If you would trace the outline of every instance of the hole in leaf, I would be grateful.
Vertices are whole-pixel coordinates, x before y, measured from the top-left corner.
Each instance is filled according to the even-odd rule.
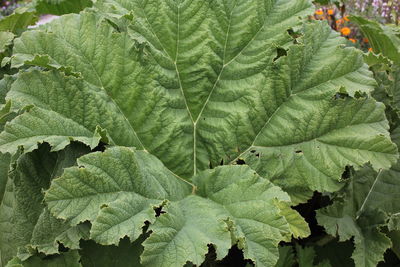
[[[283,56],[287,56],[287,50],[283,49],[285,48],[277,47],[277,55],[273,60],[274,62],[278,60],[279,58]]]
[[[298,240],[300,245],[305,245],[312,240],[318,237],[322,236],[326,234],[324,228],[318,225],[316,218],[316,210],[327,206],[331,204],[332,202],[328,196],[324,196],[320,193],[315,191],[312,198],[305,203],[300,204],[292,208],[300,213],[300,214],[306,221],[309,225],[311,230],[311,234],[308,238]]]
[[[302,35],[300,32],[296,32],[291,28],[287,30],[288,34],[294,39],[296,39],[302,36]]]
[[[296,150],[295,153],[298,154],[303,154],[303,151],[301,150]]]
[[[230,249],[227,256],[221,260],[220,261],[216,260],[217,255],[214,246],[209,244],[208,247],[208,253],[206,254],[205,261],[199,266],[202,267],[214,267],[221,266],[219,267],[226,266],[239,267],[250,266],[254,266],[251,260],[245,260],[243,254],[243,252],[235,245]],[[194,266],[193,265],[189,263],[187,263],[184,267]]]
[[[256,150],[252,150],[249,152],[254,153],[256,152]]]
[[[352,172],[352,168],[350,166],[346,166],[345,169],[345,170],[342,174],[341,178],[344,180],[349,179],[351,176]]]
[[[237,165],[245,165],[245,161],[242,159],[238,159],[236,162]]]
[[[346,93],[343,93],[339,92],[334,95],[334,99],[345,99],[349,97],[350,96]]]
[[[68,248],[63,245],[63,243],[58,242],[57,241],[58,245],[59,252],[67,252],[70,250]]]
[[[221,159],[220,164],[221,166],[224,165],[224,161],[225,160]]]
[[[101,140],[100,143],[91,151],[94,152],[104,152],[106,148],[106,146],[107,144],[102,142]]]
[[[162,214],[165,214],[166,212],[162,210],[163,206],[158,206],[160,207],[155,207],[154,210],[156,214],[155,216],[158,217]]]

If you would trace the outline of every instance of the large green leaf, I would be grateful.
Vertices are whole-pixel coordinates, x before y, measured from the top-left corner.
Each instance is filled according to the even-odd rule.
[[[169,172],[155,157],[145,152],[122,147],[112,147],[101,153],[95,153],[84,156],[78,160],[79,167],[67,169],[61,177],[53,181],[51,188],[47,191],[45,199],[51,211],[58,217],[71,220],[72,225],[88,219],[92,224],[91,238],[102,244],[118,244],[121,238],[128,236],[132,241],[138,238],[146,221],[154,223],[150,228],[152,233],[144,243],[145,250],[142,256],[143,264],[147,266],[182,266],[188,261],[198,264],[203,262],[207,253],[209,244],[215,245],[218,260],[226,256],[230,247],[235,244],[244,250],[245,257],[254,260],[260,266],[274,265],[278,258],[278,243],[283,240],[289,241],[292,236],[304,237],[310,234],[307,225],[296,212],[283,204],[290,201],[290,197],[278,187],[258,175],[247,166],[226,166],[202,172],[193,178],[195,193],[187,182]],[[156,217],[155,208],[166,204],[165,200],[169,200],[160,216]]]
[[[134,150],[129,148],[117,147],[108,149],[103,153],[99,152],[87,155],[78,159],[78,165],[83,167],[66,169],[62,177],[53,181],[51,189],[46,193],[45,199],[51,211],[59,218],[70,219],[73,225],[87,220],[92,221],[91,238],[103,245],[118,244],[119,240],[126,235],[133,240],[138,239],[145,221],[153,222],[155,218],[154,208],[162,206],[165,199],[178,200],[183,198],[191,192],[191,187],[187,182],[176,176],[163,166],[161,162],[147,152]]]
[[[232,2],[211,1],[98,1],[107,14],[124,16],[125,30],[114,28],[109,20],[88,12],[65,16],[41,29],[24,33],[15,43],[13,61],[20,63],[37,56],[48,57],[49,63],[69,69],[80,77],[67,76],[59,71],[45,72],[33,71],[22,74],[13,85],[7,97],[22,107],[29,104],[37,107],[15,119],[0,137],[0,150],[14,152],[19,144],[33,150],[37,143],[46,140],[59,149],[66,145],[68,139],[80,140],[92,145],[99,141],[92,136],[97,124],[108,131],[111,144],[130,146],[146,150],[160,159],[171,171],[187,179],[198,171],[223,163],[234,163],[237,158],[243,158],[261,174],[294,193],[300,191],[307,195],[308,190],[335,191],[341,187],[340,178],[346,165],[360,166],[370,161],[375,169],[388,168],[397,159],[397,150],[388,137],[388,128],[382,105],[368,98],[334,99],[337,92],[346,92],[352,97],[358,92],[369,94],[375,83],[362,60],[362,53],[352,48],[342,48],[346,42],[322,23],[310,23],[299,29],[299,18],[312,12],[309,1],[237,1]],[[35,117],[50,116],[56,118],[59,124],[68,123],[69,127],[60,128],[53,120],[46,128]],[[303,36],[293,44],[293,39],[286,31],[295,27]],[[287,56],[277,57],[277,48],[288,49]],[[26,132],[17,129],[29,128],[29,139]]]
[[[28,153],[36,148],[38,142],[48,142],[53,146],[53,150],[63,149],[72,140],[77,140],[87,144],[94,148],[102,137],[102,132],[95,126],[100,125],[107,128],[110,134],[114,137],[113,128],[119,135],[119,139],[111,140],[111,143],[117,142],[124,145],[137,144],[137,139],[134,132],[129,131],[129,124],[121,114],[115,105],[107,101],[107,95],[94,86],[84,87],[85,82],[81,79],[70,76],[66,77],[61,73],[55,71],[43,73],[36,70],[19,74],[17,79],[12,85],[8,97],[13,100],[14,106],[32,105],[36,106],[19,116],[5,127],[5,131],[1,134],[0,145],[2,151],[14,153],[18,147],[11,144],[23,145]],[[38,88],[49,88],[48,93]]]
[[[290,208],[293,202],[304,201],[313,190],[335,191],[345,186],[340,177],[346,166],[359,167],[370,161],[373,170],[387,169],[397,161],[397,149],[390,139],[383,105],[369,97],[376,83],[364,62],[362,53],[354,48],[345,48],[346,41],[322,22],[302,23],[301,18],[313,13],[310,0],[250,0],[222,1],[159,0],[151,1],[99,0],[93,10],[65,16],[35,30],[27,31],[14,41],[11,66],[17,68],[37,66],[20,72],[7,93],[6,100],[20,115],[8,123],[0,136],[0,152],[33,151],[43,142],[49,143],[57,155],[74,139],[95,148],[100,140],[109,145],[104,151],[85,155],[78,160],[78,167],[67,168],[60,178],[54,179],[42,202],[43,196],[35,191],[40,201],[40,211],[20,232],[28,233],[22,244],[49,254],[57,252],[57,241],[76,249],[78,240],[85,235],[76,227],[87,221],[91,223],[90,238],[103,245],[117,245],[126,235],[132,242],[139,237],[146,222],[150,223],[151,236],[144,242],[142,264],[149,266],[181,266],[188,262],[199,265],[203,262],[210,245],[214,246],[218,259],[222,259],[234,244],[243,250],[245,258],[254,261],[259,266],[273,266],[278,260],[280,242],[309,235],[309,229],[299,214]],[[364,232],[358,236],[380,235],[379,228],[370,226],[363,220],[369,213],[360,208],[362,216],[353,220],[354,228]],[[15,206],[17,188],[12,180],[9,192]],[[50,238],[44,235],[45,228],[63,230]],[[356,241],[374,249],[371,237]],[[64,222],[65,229],[50,220],[53,215]],[[271,181],[289,191],[289,196]],[[251,166],[231,166],[244,162]],[[221,164],[230,165],[208,170]],[[356,235],[349,229],[347,236]],[[381,239],[379,245],[388,245]]]
[[[253,260],[259,266],[269,266],[274,265],[278,258],[279,253],[277,247],[278,243],[282,240],[290,240],[292,233],[290,225],[280,210],[277,201],[289,201],[288,196],[279,188],[259,176],[247,166],[226,166],[203,172],[192,178],[197,189],[197,196],[190,196],[180,201],[171,203],[166,209],[166,214],[161,215],[150,228],[153,232],[144,243],[145,250],[142,256],[143,263],[149,266],[170,266],[175,264],[180,266],[189,261],[197,265],[204,261],[204,257],[208,249],[207,244],[214,244],[217,252],[217,259],[222,259],[227,253],[232,244],[238,243],[239,248],[243,248],[245,258]]]
[[[373,171],[371,167],[366,167],[357,172],[352,178],[352,180],[344,191],[344,195],[337,198],[333,205],[319,211],[317,216],[319,224],[323,225],[328,233],[334,236],[338,236],[341,242],[354,237],[355,247],[352,258],[354,259],[356,266],[376,266],[378,262],[383,260],[383,254],[391,245],[389,238],[379,230],[387,224],[388,219],[388,215],[400,212],[400,205],[398,201],[392,201],[400,198],[399,162],[390,169],[377,172]]]
[[[12,169],[8,178],[7,186],[2,199],[0,207],[0,250],[1,262],[3,267],[7,261],[17,254],[23,261],[31,255],[33,249],[50,254],[58,253],[58,242],[63,244],[67,247],[78,248],[80,239],[88,235],[88,228],[80,225],[72,228],[66,223],[50,215],[43,202],[43,190],[48,188],[51,180],[54,176],[59,175],[60,170],[64,167],[73,165],[76,158],[88,150],[80,145],[73,144],[65,151],[57,153],[49,153],[49,147],[43,146],[34,152],[21,156],[16,163],[16,167]],[[65,153],[69,154],[66,158]]]

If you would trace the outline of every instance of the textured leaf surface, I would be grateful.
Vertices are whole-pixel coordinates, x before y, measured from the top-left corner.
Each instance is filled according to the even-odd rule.
[[[183,265],[188,261],[197,264],[202,263],[208,250],[207,244],[214,244],[217,254],[217,259],[222,259],[227,253],[229,248],[236,243],[244,250],[244,257],[253,260],[259,266],[270,266],[276,263],[279,253],[277,247],[280,240],[290,240],[292,233],[289,223],[280,213],[278,201],[289,201],[288,195],[279,188],[259,176],[246,166],[226,166],[203,172],[194,177],[193,181],[197,187],[197,196],[190,196],[180,201],[171,203],[166,209],[166,214],[162,214],[150,228],[153,232],[144,243],[145,250],[142,256],[143,265],[152,266],[160,266]]]
[[[170,170],[187,179],[198,171],[223,162],[234,162],[236,157],[243,157],[264,176],[273,178],[286,189],[290,185],[313,189],[333,191],[341,187],[338,182],[345,166],[350,165],[358,166],[370,161],[375,168],[387,168],[395,161],[397,152],[387,136],[387,124],[383,114],[383,106],[369,99],[355,99],[335,100],[334,95],[341,90],[352,96],[357,92],[369,93],[375,84],[362,60],[362,54],[356,50],[342,47],[346,42],[322,23],[307,24],[299,30],[303,35],[294,46],[293,39],[286,30],[299,24],[298,18],[311,12],[310,3],[306,1],[236,1],[232,2],[214,1],[122,1],[100,1],[95,5],[109,16],[124,16],[124,31],[116,32],[108,21],[88,12],[63,17],[40,30],[27,32],[15,41],[13,60],[19,62],[36,55],[47,56],[52,64],[63,66],[80,75],[78,89],[105,101],[115,117],[113,126],[107,125],[107,119],[100,116],[105,111],[92,107],[87,109],[91,116],[84,121],[93,127],[84,127],[93,132],[96,124],[106,129],[115,144],[143,148],[158,157]],[[49,73],[28,73],[24,78],[31,88],[26,98],[36,99],[44,87],[52,103],[57,103],[54,88],[42,77]],[[67,116],[82,116],[75,102],[53,104],[70,108]],[[66,85],[64,91],[76,96],[70,77],[56,77]],[[288,49],[287,55],[276,59],[277,47]],[[61,113],[53,107],[40,105],[44,109]],[[252,151],[260,152],[260,159],[253,159]],[[18,99],[11,90],[9,99]],[[36,83],[30,82],[31,76],[37,76]],[[17,140],[6,147],[15,147]],[[25,98],[22,104],[33,101]],[[129,22],[129,13],[134,19]]]
[[[1,31],[0,34],[0,53],[4,53],[7,48],[7,47],[11,45],[15,35],[13,33],[6,31]]]
[[[227,166],[204,172],[193,178],[196,190],[196,195],[191,194],[192,187],[185,181],[169,172],[157,159],[146,152],[122,147],[112,147],[101,153],[93,153],[80,158],[78,162],[79,167],[67,169],[61,177],[53,181],[51,188],[47,191],[45,199],[52,213],[61,218],[69,219],[73,225],[88,219],[92,224],[91,238],[102,244],[118,244],[121,238],[127,236],[132,240],[138,239],[145,221],[153,223],[151,237],[145,241],[145,250],[142,256],[143,264],[149,266],[160,266],[183,265],[188,261],[198,264],[202,263],[208,250],[208,244],[215,244],[219,260],[225,256],[232,245],[236,243],[244,249],[246,258],[254,260],[261,266],[272,265],[276,262],[278,255],[277,245],[282,240],[289,240],[292,235],[305,238],[309,233],[308,227],[297,213],[279,201],[290,202],[289,196],[280,189],[258,175],[247,166]],[[167,198],[170,202],[161,216],[156,218],[154,207],[163,206]]]
[[[400,184],[398,163],[389,170],[381,171],[377,173],[370,167],[365,167],[356,173],[344,193],[343,200],[339,197],[333,205],[318,212],[318,222],[323,225],[328,233],[334,236],[338,236],[341,241],[348,240],[354,236],[355,248],[352,258],[354,259],[356,266],[376,266],[378,262],[383,260],[383,254],[391,245],[391,243],[384,233],[380,232],[380,228],[387,224],[388,215],[399,212],[400,208],[399,202],[393,200],[400,199]]]
[[[98,132],[97,125],[109,129],[110,136],[115,136],[114,131],[117,131],[120,135],[119,139],[111,142],[116,142],[126,145],[134,145],[138,144],[135,133],[130,131],[129,124],[114,105],[107,100],[107,95],[98,88],[86,83],[81,79],[65,75],[56,71],[52,71],[44,73],[35,70],[25,73],[21,73],[12,85],[7,97],[13,101],[14,106],[33,105],[36,106],[18,117],[6,126],[5,131],[0,134],[0,151],[15,153],[17,145],[24,146],[26,151],[31,151],[36,147],[38,142],[47,142],[54,146],[53,150],[59,150],[65,147],[72,140],[77,140],[87,144],[94,148],[102,137]],[[45,92],[43,88],[49,89]]]
[[[46,253],[54,253],[58,241],[75,248],[78,240],[86,235],[76,228],[84,221],[91,223],[90,238],[103,245],[117,245],[126,235],[132,242],[139,237],[146,222],[150,223],[151,235],[144,243],[142,263],[148,266],[180,266],[190,262],[200,266],[211,244],[215,247],[218,259],[223,258],[234,244],[243,250],[245,258],[254,261],[259,266],[273,266],[277,262],[279,242],[307,236],[310,232],[300,215],[289,207],[294,203],[305,201],[314,190],[333,192],[346,185],[340,180],[345,167],[353,166],[357,169],[370,161],[371,171],[390,168],[397,160],[397,149],[390,139],[383,105],[369,97],[376,84],[359,50],[344,47],[347,42],[325,24],[318,22],[302,23],[301,18],[313,13],[310,0],[249,0],[223,1],[157,0],[151,1],[99,0],[94,10],[65,16],[37,29],[25,32],[15,42],[10,66],[28,69],[19,73],[7,93],[6,100],[20,115],[8,123],[0,136],[0,152],[33,151],[42,142],[48,142],[54,151],[61,151],[73,140],[82,142],[94,149],[101,140],[108,145],[103,152],[92,153],[79,158],[77,167],[67,168],[60,178],[54,179],[44,198],[50,215],[40,201],[41,209],[33,220],[41,225],[28,239],[32,247]],[[344,207],[353,201],[341,202],[335,206],[338,220],[344,218],[352,223],[350,228],[338,230],[345,240],[356,235],[356,261],[368,264],[378,260],[380,251],[388,245],[376,225],[371,226],[364,220],[370,211],[362,206],[376,198],[367,191],[365,198],[356,200],[357,209]],[[65,229],[50,221],[51,215],[66,221]],[[44,228],[58,229],[50,239],[44,235]],[[376,250],[367,260],[361,258],[367,249]],[[384,212],[375,221],[378,226],[386,220]],[[244,163],[251,166],[231,166],[236,163]],[[329,266],[329,261],[320,261],[321,265]],[[222,164],[231,165],[208,170]],[[285,193],[270,180],[290,193]]]
[[[51,188],[47,191],[45,199],[51,211],[59,218],[70,219],[73,225],[87,220],[92,221],[91,238],[102,244],[118,244],[120,239],[127,235],[133,240],[138,238],[145,221],[153,222],[155,218],[154,208],[162,205],[164,200],[178,200],[183,198],[191,192],[191,186],[164,167],[160,161],[145,151],[135,151],[129,148],[115,147],[107,150],[103,153],[95,153],[87,155],[78,159],[79,168],[75,167],[66,170],[62,177],[53,181]]]
[[[51,254],[58,253],[58,242],[62,243],[66,246],[77,248],[79,241],[84,235],[85,230],[80,226],[72,228],[67,224],[51,216],[45,208],[43,201],[43,190],[48,188],[50,181],[60,170],[58,169],[66,166],[70,166],[74,164],[76,157],[72,160],[63,156],[62,153],[49,153],[49,148],[43,145],[39,150],[25,155],[18,159],[16,167],[12,169],[9,177],[0,207],[0,249],[1,261],[3,265],[10,259],[16,255],[23,260],[27,258],[31,253],[30,248],[38,248],[39,251]],[[76,156],[80,155],[86,150],[79,146],[72,145],[68,150],[73,150]]]
[[[63,221],[58,219],[51,215],[47,208],[45,208],[38,218],[37,222],[32,234],[32,238],[30,242],[30,246],[38,250],[38,251],[47,255],[55,254],[59,254],[58,245],[60,242],[66,247],[73,249],[79,249],[79,241],[82,239],[88,239],[90,227],[86,224],[79,225],[75,227],[71,227]]]

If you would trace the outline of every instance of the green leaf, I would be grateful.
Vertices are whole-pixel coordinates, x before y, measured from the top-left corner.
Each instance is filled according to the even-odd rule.
[[[372,52],[367,52],[369,53],[364,54],[364,60],[367,65],[374,68],[374,70],[381,70],[379,71],[386,70],[390,70],[390,66],[393,64],[391,60],[381,54],[376,54]]]
[[[395,231],[400,230],[400,213],[396,213],[391,215],[388,224],[388,230],[390,231],[397,230]]]
[[[94,148],[100,140],[105,138],[99,130],[98,125],[108,128],[111,135],[115,137],[115,130],[122,136],[118,139],[110,141],[125,144],[139,145],[134,133],[130,132],[129,124],[113,103],[108,102],[106,94],[96,87],[86,83],[81,79],[65,75],[55,71],[43,73],[36,70],[19,74],[17,79],[12,85],[7,97],[13,102],[14,106],[21,107],[25,105],[36,105],[5,126],[5,132],[0,134],[0,151],[14,153],[18,146],[24,146],[27,152],[31,151],[36,148],[38,142],[49,142],[53,147],[53,151],[62,149],[73,140],[77,140],[89,145]],[[40,88],[49,88],[48,92],[38,89]],[[60,98],[62,94],[65,98]]]
[[[29,86],[21,105],[32,104],[63,116],[85,118],[84,123],[92,125],[87,130],[93,132],[96,124],[106,129],[113,144],[143,148],[160,159],[172,171],[187,180],[198,171],[223,163],[234,163],[237,158],[243,158],[263,176],[270,178],[294,195],[302,190],[301,202],[308,198],[311,190],[336,191],[343,185],[339,181],[344,168],[349,165],[359,166],[370,161],[375,169],[388,168],[397,159],[397,150],[388,137],[383,105],[368,99],[335,99],[336,92],[346,92],[351,96],[370,93],[376,85],[362,59],[362,53],[352,48],[343,48],[346,41],[321,23],[309,23],[300,29],[298,17],[313,13],[309,1],[279,1],[272,3],[265,1],[239,1],[230,3],[219,1],[188,2],[184,5],[162,1],[104,1],[101,6],[107,9],[108,14],[123,16],[126,30],[114,28],[106,18],[85,11],[79,15],[68,15],[50,23],[40,30],[26,32],[15,41],[13,60],[24,63],[24,58],[39,56],[48,57],[48,61],[80,74],[79,84],[71,77],[59,74],[56,79],[66,86],[59,86],[71,96],[75,96],[77,89],[86,92],[87,97],[78,96],[79,101],[102,97],[116,119],[102,118],[105,111],[93,108],[84,109],[91,115],[86,117],[76,106],[80,102],[69,99],[67,104],[57,98],[59,94],[52,82],[46,82],[49,74],[40,72],[29,72],[23,79]],[[286,30],[295,26],[303,36],[295,44]],[[9,93],[9,100],[19,101],[21,94],[14,93],[27,85],[17,84]],[[17,137],[15,142],[3,145],[14,150],[19,145],[31,146]],[[288,50],[286,55],[276,59],[278,46]],[[38,140],[43,126],[37,124],[28,126],[37,128]],[[253,151],[259,151],[260,158],[254,158]],[[48,96],[47,101],[33,101]],[[132,21],[128,21],[128,14],[132,14]]]
[[[301,247],[300,245],[296,245],[296,249],[297,259],[299,267],[314,266],[314,258],[316,257],[316,253],[313,247]]]
[[[11,159],[10,155],[6,154],[1,154],[0,152],[0,204],[2,201],[3,197],[5,193],[7,183],[8,179],[8,175]]]
[[[31,153],[25,154],[18,159],[15,167],[11,170],[3,197],[0,206],[0,230],[2,234],[0,236],[0,249],[1,261],[3,265],[10,259],[16,255],[23,260],[27,259],[33,252],[31,248],[36,248],[41,252],[51,254],[58,253],[58,242],[62,243],[67,247],[78,248],[79,240],[86,235],[83,226],[79,226],[72,228],[66,223],[51,216],[48,212],[43,202],[43,191],[49,187],[51,179],[61,171],[57,168],[74,165],[76,160],[69,157],[65,157],[65,153],[79,156],[83,153],[87,152],[87,148],[81,145],[73,144],[64,151],[56,153],[49,153],[49,146],[43,146]]]
[[[35,4],[35,8],[39,14],[46,14],[61,15],[71,13],[78,13],[87,7],[93,6],[92,5],[92,1],[90,0],[37,0]]]
[[[400,203],[392,200],[400,198],[400,182],[398,178],[400,169],[399,161],[388,170],[375,171],[369,166],[365,167],[353,174],[350,181],[346,187],[334,197],[334,204],[318,211],[317,216],[318,223],[324,226],[327,233],[333,236],[338,236],[340,241],[344,241],[354,237],[355,249],[352,256],[356,266],[375,266],[384,259],[383,255],[387,249],[391,247],[391,240],[380,230],[384,227],[389,227],[389,230],[397,228],[396,216],[400,211]],[[396,128],[392,132],[393,140],[398,141]]]
[[[7,31],[11,32],[15,34],[19,34],[24,31],[26,30],[29,25],[33,25],[37,22],[38,18],[35,11],[31,8],[27,7],[20,7],[14,11],[14,13],[1,19],[0,22],[0,31]]]
[[[73,140],[82,142],[94,149],[100,141],[108,145],[104,152],[96,152],[79,158],[78,166],[66,169],[60,178],[54,179],[44,198],[40,194],[40,209],[33,221],[45,220],[35,233],[35,238],[29,237],[30,246],[46,253],[53,253],[58,240],[72,246],[85,234],[67,229],[86,221],[91,224],[90,238],[103,245],[117,245],[126,235],[132,242],[141,235],[143,226],[150,222],[151,235],[144,243],[142,263],[149,266],[179,266],[190,262],[198,265],[202,263],[210,245],[214,246],[218,260],[226,256],[233,245],[243,250],[245,258],[253,261],[259,266],[274,266],[279,258],[279,242],[307,236],[310,232],[305,222],[290,206],[306,200],[314,190],[331,192],[343,189],[336,205],[336,218],[328,220],[331,212],[326,212],[326,221],[333,222],[344,217],[352,223],[351,228],[337,231],[347,239],[355,235],[356,250],[354,258],[360,262],[366,247],[374,251],[365,263],[376,261],[387,244],[380,231],[389,218],[384,212],[377,212],[373,226],[369,225],[370,203],[376,198],[366,190],[360,190],[361,199],[356,198],[357,208],[347,208],[347,191],[352,192],[341,177],[346,167],[359,168],[370,161],[372,172],[390,168],[398,159],[397,147],[391,142],[383,104],[373,100],[370,95],[376,84],[359,50],[345,47],[347,41],[321,22],[305,22],[301,19],[314,12],[310,0],[283,0],[189,1],[159,0],[150,1],[98,0],[94,8],[80,13],[67,15],[37,29],[24,32],[14,43],[11,65],[21,69],[6,96],[6,101],[19,115],[7,124],[0,136],[0,152],[35,151],[39,143],[48,142],[57,155]],[[55,231],[51,239],[43,235],[50,214],[65,222],[67,230]],[[10,196],[17,191],[13,181]],[[373,239],[377,240],[381,248],[375,249]],[[23,228],[31,235],[32,225]],[[329,261],[320,261],[320,265],[328,265]],[[330,227],[343,227],[340,222]],[[245,163],[251,166],[232,166]]]
[[[32,237],[30,242],[30,246],[38,251],[47,255],[52,254],[58,254],[58,244],[61,243],[66,247],[73,249],[79,249],[79,241],[82,239],[88,239],[90,227],[86,224],[79,225],[75,227],[71,227],[63,221],[58,219],[51,215],[47,208],[45,208],[37,220],[37,224],[32,233]]]
[[[49,258],[43,258],[43,259],[38,256],[34,256],[30,258],[25,261],[22,261],[18,258],[13,258],[5,267],[68,267],[81,267],[79,255],[77,251],[69,251],[57,256]]]
[[[377,228],[377,225],[381,225],[385,222],[378,216],[374,214],[370,217],[364,218],[365,222],[360,223],[360,227],[362,228],[362,235],[358,237],[355,237],[354,244],[355,242],[355,249],[352,256],[356,266],[376,266],[378,262],[384,260],[383,253],[384,255],[385,251],[391,247],[391,243],[390,239]]]
[[[141,233],[141,229],[145,221],[153,222],[155,218],[154,208],[163,205],[164,200],[179,200],[191,193],[191,186],[164,167],[161,162],[147,152],[120,147],[112,147],[103,153],[99,152],[87,155],[77,160],[80,167],[66,169],[62,177],[53,181],[51,188],[47,191],[45,199],[52,213],[59,218],[70,219],[73,225],[87,220],[92,221],[91,238],[101,244],[118,244],[119,240],[126,235],[135,241]]]
[[[197,196],[191,195],[180,201],[171,203],[165,208],[166,214],[162,214],[150,228],[152,234],[144,243],[144,251],[142,255],[142,263],[147,266],[182,266],[188,261],[197,265],[203,262],[208,249],[208,244],[213,244],[216,250],[217,261],[226,256],[230,247],[237,243],[239,248],[243,249],[245,259],[250,259],[259,266],[270,266],[275,264],[278,259],[279,253],[277,247],[281,240],[289,241],[293,233],[285,217],[280,214],[278,201],[289,201],[288,196],[279,188],[259,176],[247,166],[225,166],[202,172],[192,179],[197,189]]]
[[[293,267],[294,263],[295,265],[295,261],[294,256],[295,258],[293,247],[289,246],[280,246],[279,249],[279,258],[277,264],[276,263],[275,267]]]
[[[387,248],[391,247],[391,241],[379,230],[387,224],[388,215],[400,212],[400,207],[399,203],[392,200],[400,198],[399,164],[395,164],[390,170],[379,171],[377,174],[371,167],[366,167],[355,173],[351,181],[345,190],[342,197],[339,196],[334,204],[317,212],[317,218],[319,223],[324,226],[327,232],[334,236],[339,236],[340,241],[348,240],[354,236],[355,248],[352,256],[357,266],[376,266],[378,262],[383,260],[383,255]]]
[[[4,31],[0,31],[0,53],[4,53],[9,46],[11,45],[13,40],[15,36],[12,32]],[[2,55],[1,60],[3,57]]]
[[[304,220],[296,211],[291,208],[289,203],[282,202],[278,203],[277,202],[278,207],[282,210],[280,214],[284,216],[289,226],[294,238],[300,238],[309,236],[311,233],[308,225]]]
[[[4,130],[0,135],[0,150],[4,153],[10,153],[14,154],[21,145],[23,147],[25,152],[30,152],[36,149],[40,143],[46,142],[52,146],[52,151],[56,151],[61,150],[67,146],[71,141],[79,141],[90,146],[92,148],[96,147],[102,138],[101,134],[97,130],[94,134],[87,129],[78,124],[72,120],[61,116],[54,112],[49,112],[35,107],[18,116],[5,126]]]
[[[6,101],[5,99],[8,92],[11,88],[12,83],[15,81],[15,76],[11,76],[7,75],[0,80],[0,107],[2,107],[5,103],[6,105]]]
[[[355,16],[351,16],[350,18],[352,22],[356,23],[360,28],[363,34],[368,38],[369,42],[373,49],[374,53],[381,53],[385,56],[393,61],[398,64],[400,64],[400,29],[398,26],[390,25],[382,25],[377,22],[366,19],[362,17]]]

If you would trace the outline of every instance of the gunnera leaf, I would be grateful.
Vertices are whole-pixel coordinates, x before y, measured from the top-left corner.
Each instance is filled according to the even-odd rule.
[[[70,220],[73,225],[88,219],[92,223],[91,238],[104,245],[117,244],[125,235],[134,240],[138,238],[146,221],[154,224],[149,227],[152,233],[144,243],[144,251],[142,255],[142,263],[146,266],[182,266],[189,261],[195,264],[202,264],[208,249],[208,244],[215,245],[218,260],[224,258],[233,244],[237,244],[244,252],[245,258],[253,260],[260,266],[274,265],[278,258],[278,243],[283,240],[289,241],[292,235],[303,237],[310,235],[307,225],[295,211],[281,204],[290,201],[290,197],[279,188],[257,174],[247,166],[226,166],[202,172],[193,178],[196,191],[192,193],[192,187],[185,181],[169,172],[156,158],[146,152],[120,147],[112,147],[101,153],[92,153],[77,160],[80,168],[74,167],[66,170],[60,178],[54,180],[51,187],[47,192],[45,199],[55,216]],[[164,206],[162,214],[157,217],[154,208]]]
[[[49,187],[51,179],[60,172],[58,168],[74,165],[76,157],[77,157],[88,151],[83,145],[72,144],[64,151],[56,153],[49,153],[49,146],[43,146],[31,153],[25,154],[19,158],[7,177],[7,182],[0,206],[0,250],[1,262],[3,266],[14,256],[18,256],[21,260],[25,260],[34,254],[34,250],[48,254],[58,254],[58,243],[63,243],[66,247],[75,248],[79,248],[79,240],[88,235],[88,227],[84,225],[72,227],[68,224],[52,216],[48,211],[43,202],[43,191]],[[65,157],[64,153],[68,153],[70,157]]]
[[[355,247],[352,257],[357,266],[375,266],[384,259],[384,253],[389,247],[397,248],[396,244],[391,242],[383,229],[387,227],[389,231],[398,229],[400,225],[399,221],[397,217],[400,211],[400,203],[393,200],[400,199],[400,162],[397,162],[391,169],[387,170],[374,171],[370,166],[366,166],[353,174],[349,183],[343,191],[337,193],[333,198],[334,204],[317,212],[318,223],[324,226],[327,233],[333,236],[338,236],[340,241],[349,240],[354,237],[354,243]],[[400,143],[398,132],[399,128],[392,129],[392,139],[398,146]]]
[[[306,222],[289,206],[307,200],[313,190],[332,192],[342,188],[341,176],[347,166],[358,168],[369,162],[374,170],[387,169],[397,161],[397,147],[391,142],[383,105],[369,96],[376,84],[359,50],[345,47],[346,41],[322,22],[304,22],[303,18],[314,12],[310,0],[258,0],[214,1],[164,0],[147,1],[99,0],[92,10],[64,16],[38,29],[27,31],[14,41],[11,66],[22,68],[7,94],[6,99],[21,114],[6,124],[0,136],[0,152],[34,151],[41,142],[49,143],[53,151],[61,151],[74,139],[95,148],[100,141],[108,144],[104,152],[91,153],[80,158],[77,167],[67,168],[61,177],[53,180],[45,195],[45,202],[51,214],[74,227],[85,221],[91,222],[90,238],[102,245],[117,245],[126,235],[132,242],[139,237],[146,222],[150,223],[151,236],[143,243],[142,264],[149,266],[180,266],[190,262],[198,265],[202,263],[210,245],[214,246],[218,260],[227,255],[229,249],[235,245],[258,266],[274,266],[279,256],[278,244],[294,237],[304,237],[310,234]],[[294,29],[299,33],[296,38],[289,33]]]
[[[376,266],[379,262],[383,260],[383,255],[386,250],[392,246],[390,240],[381,229],[386,226],[390,215],[400,212],[400,207],[399,203],[392,200],[400,198],[399,164],[395,164],[391,169],[378,172],[373,171],[371,167],[366,167],[356,173],[342,196],[338,196],[334,204],[317,212],[318,222],[323,225],[328,233],[334,236],[338,236],[340,241],[344,241],[354,237],[355,249],[352,256],[355,262],[356,266]]]
[[[343,185],[339,181],[346,166],[360,166],[370,161],[374,169],[387,168],[396,161],[397,152],[388,135],[383,105],[368,97],[375,83],[362,58],[362,53],[354,48],[344,48],[346,41],[322,22],[305,23],[302,27],[300,18],[313,13],[310,1],[179,1],[110,1],[97,2],[101,14],[88,12],[64,16],[40,29],[27,32],[15,40],[13,60],[20,63],[35,56],[46,56],[52,64],[65,67],[81,77],[73,77],[55,70],[48,72],[36,70],[22,73],[6,97],[21,106],[32,105],[37,107],[13,120],[0,136],[0,151],[14,152],[21,145],[31,150],[39,142],[46,140],[60,150],[71,139],[93,144],[100,140],[92,137],[97,125],[107,130],[110,144],[136,147],[147,151],[159,158],[171,171],[186,179],[211,166],[233,163],[240,158],[259,172],[287,190],[295,201],[305,201],[312,190],[335,191]],[[107,16],[123,20],[125,27],[116,29]],[[292,36],[286,31],[295,27],[301,35],[295,44]],[[35,118],[42,116],[54,117],[46,127]],[[288,50],[285,55],[277,57],[277,48]],[[339,91],[349,95],[343,99],[335,97]],[[30,128],[29,137],[24,133],[21,128]],[[56,121],[70,126],[61,128]],[[354,99],[355,94],[365,96]]]

